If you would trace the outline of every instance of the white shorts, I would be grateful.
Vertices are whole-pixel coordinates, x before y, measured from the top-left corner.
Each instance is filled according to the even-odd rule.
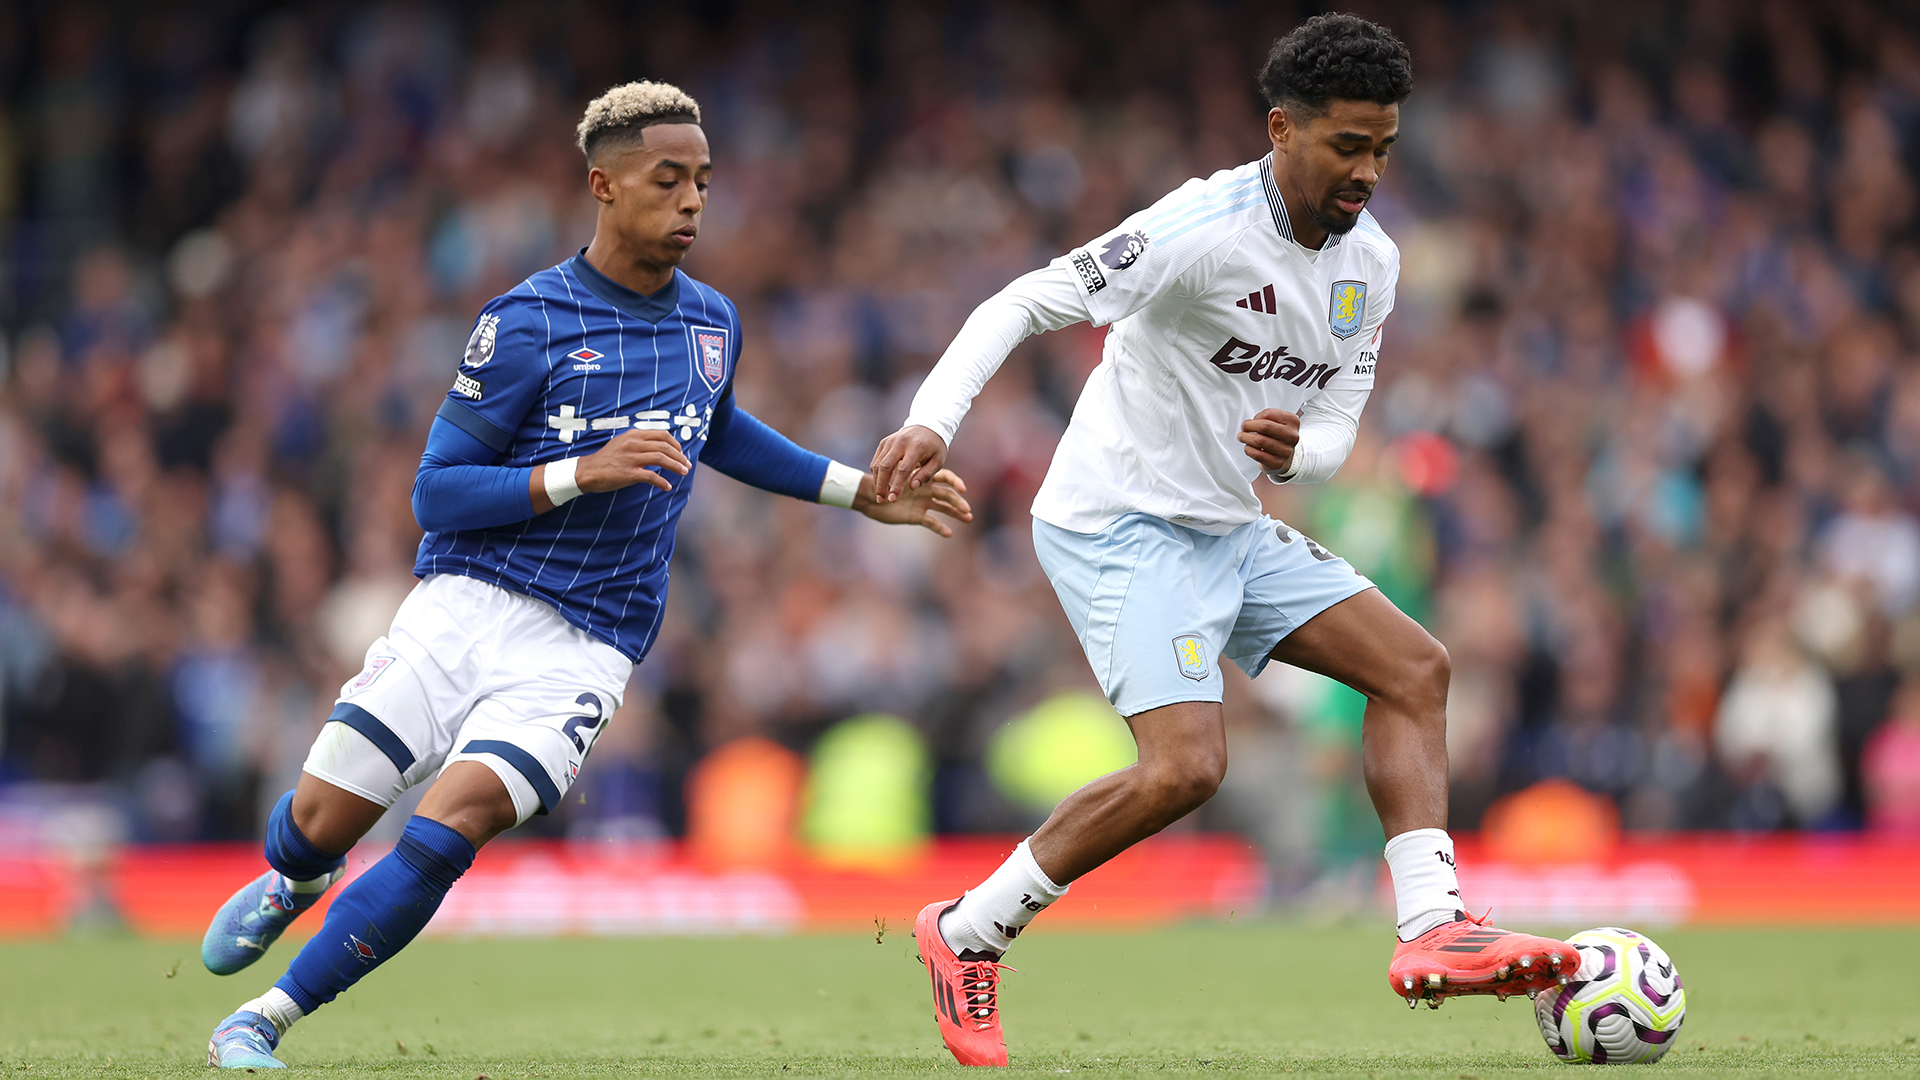
[[[363,670],[345,685],[304,766],[305,772],[385,806],[451,761],[474,760],[491,767],[510,791],[519,821],[555,808],[568,790],[593,743],[620,704],[634,665],[625,655],[567,622],[549,605],[492,584],[444,573],[421,580],[400,608],[388,633],[369,648]]]
[[[1214,659],[1223,654],[1250,676],[1258,675],[1281,639],[1332,605],[1374,586],[1371,581],[1312,540],[1268,516],[1218,536],[1183,527],[1156,516],[1136,513],[1124,516],[1098,534],[1077,533],[1034,519],[1035,553],[1055,589],[1107,698],[1124,717],[1181,701],[1221,701],[1223,681]]]

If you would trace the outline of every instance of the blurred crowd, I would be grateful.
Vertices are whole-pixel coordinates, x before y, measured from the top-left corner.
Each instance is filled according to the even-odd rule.
[[[665,5],[509,2],[481,9],[450,5],[16,4],[0,8],[0,840],[7,808],[90,799],[136,841],[250,836],[297,772],[314,731],[411,584],[413,467],[480,305],[588,242],[594,211],[571,132],[587,98],[631,77],[677,81],[702,101],[717,164],[705,227],[685,269],[736,300],[748,335],[737,390],[745,406],[806,445],[861,467],[975,302],[1190,178],[1254,159],[1268,146],[1253,77],[1268,43],[1316,8],[1229,0]],[[1333,482],[1315,490],[1260,486],[1270,508],[1361,568],[1451,649],[1454,827],[1471,829],[1502,796],[1559,777],[1610,800],[1626,829],[1920,829],[1920,234],[1913,229],[1920,142],[1920,19],[1910,5],[1556,0],[1548,3],[1355,3],[1411,44],[1417,86],[1372,211],[1403,249],[1404,272],[1359,450]],[[862,713],[900,717],[924,745],[930,824],[939,832],[1022,829],[1045,814],[992,766],[997,732],[1093,683],[1031,551],[1027,508],[1104,333],[1082,325],[1023,345],[982,396],[953,447],[980,517],[951,541],[765,495],[706,471],[679,534],[668,622],[567,808],[533,831],[646,838],[686,831],[689,777],[715,749],[754,734],[805,756],[834,724]],[[1234,769],[1200,825],[1246,830],[1298,876],[1377,852],[1378,829],[1358,782],[1358,695],[1279,665],[1228,687]]]

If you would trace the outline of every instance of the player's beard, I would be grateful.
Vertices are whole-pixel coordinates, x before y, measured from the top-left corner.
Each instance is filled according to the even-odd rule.
[[[1343,235],[1352,230],[1357,224],[1359,213],[1349,218],[1337,209],[1329,209],[1326,204],[1314,204],[1310,211],[1310,216],[1317,225],[1331,235]],[[1328,202],[1332,200],[1333,196],[1329,196]]]

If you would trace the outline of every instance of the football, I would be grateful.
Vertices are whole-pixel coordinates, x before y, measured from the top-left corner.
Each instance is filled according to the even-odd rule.
[[[1675,965],[1661,948],[1641,933],[1607,926],[1580,932],[1566,939],[1578,949],[1582,962],[1567,985],[1539,993],[1534,999],[1537,1023],[1550,1051],[1562,1061],[1601,1064],[1649,1063],[1663,1056],[1677,1036],[1685,1017],[1685,992]]]

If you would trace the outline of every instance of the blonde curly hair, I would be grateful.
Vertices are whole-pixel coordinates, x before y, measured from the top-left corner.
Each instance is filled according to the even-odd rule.
[[[591,101],[577,128],[577,144],[583,153],[591,159],[596,148],[607,137],[635,133],[656,123],[701,123],[699,104],[681,89],[669,84],[650,81],[636,81],[613,87]]]

